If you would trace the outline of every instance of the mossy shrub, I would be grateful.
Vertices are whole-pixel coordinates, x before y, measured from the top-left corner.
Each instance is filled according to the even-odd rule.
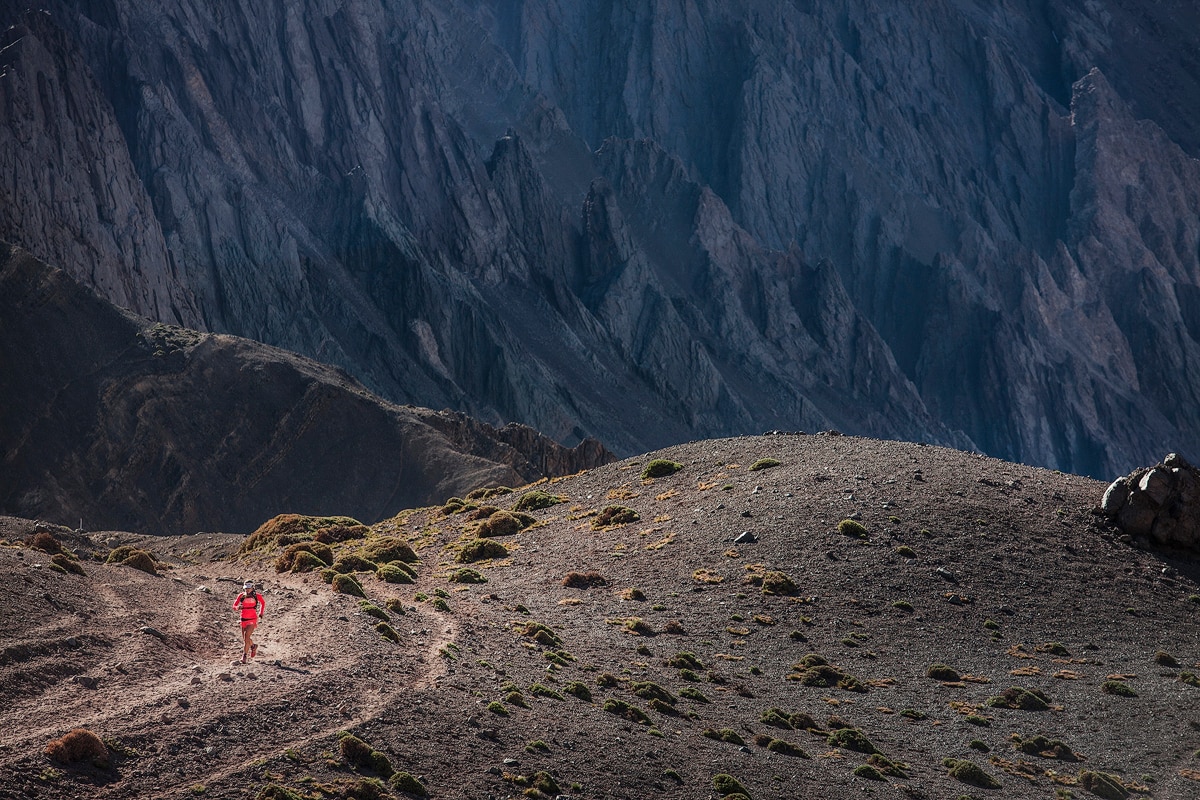
[[[147,573],[153,575],[157,574],[157,565],[153,556],[149,551],[139,549],[135,549],[125,558],[120,561],[120,565],[131,567]]]
[[[679,652],[665,661],[666,665],[677,668],[688,668],[694,670],[704,670],[704,665],[692,652]]]
[[[648,479],[664,477],[673,474],[683,468],[682,465],[676,462],[665,459],[653,459],[646,465],[641,474],[642,479]]]
[[[549,493],[543,490],[533,490],[521,496],[513,506],[513,510],[525,512],[544,509],[560,503],[564,502],[564,498]]]
[[[326,544],[331,544],[363,539],[370,535],[370,528],[350,519],[350,524],[335,524],[319,530],[312,534],[312,538],[316,541]]]
[[[356,596],[366,598],[365,593],[361,585],[353,575],[349,574],[338,573],[334,575],[331,583],[333,590],[338,593]]]
[[[482,584],[488,582],[488,578],[475,569],[463,567],[454,571],[447,577],[450,582],[465,584]]]
[[[1136,691],[1127,684],[1122,681],[1116,680],[1106,680],[1101,685],[1101,692],[1105,694],[1116,696],[1132,698],[1138,696]]]
[[[633,617],[626,620],[625,625],[625,630],[629,633],[639,636],[653,637],[657,635],[652,625],[647,621],[640,617]]]
[[[718,741],[739,746],[745,746],[745,741],[737,732],[732,729],[727,728],[718,730],[709,727],[702,732],[702,736]]]
[[[465,518],[471,521],[477,521],[486,519],[500,510],[497,506],[484,505],[470,512]]]
[[[502,544],[490,539],[481,539],[477,538],[467,542],[457,556],[457,561],[461,563],[475,563],[484,560],[506,558],[509,554],[508,549]]]
[[[469,506],[462,498],[456,497],[450,497],[445,502],[439,512],[444,516],[450,516],[461,512]]]
[[[759,471],[779,466],[783,463],[775,458],[765,457],[757,460],[748,467],[749,471]]]
[[[597,516],[592,518],[591,525],[593,529],[601,529],[607,527],[633,523],[640,520],[640,516],[636,510],[620,505],[608,505]]]
[[[381,638],[394,643],[400,643],[400,637],[396,630],[387,622],[381,621],[374,626],[375,630],[380,634]]]
[[[772,707],[766,710],[760,715],[760,722],[770,726],[790,731],[793,727],[789,719],[790,715],[781,709]]]
[[[562,578],[562,586],[566,588],[589,589],[593,587],[604,586],[608,583],[606,580],[599,572],[593,571],[582,572],[576,571],[570,571]]]
[[[399,568],[396,564],[401,562],[393,562],[385,564],[379,565],[376,571],[376,577],[380,580],[388,583],[399,584],[412,584],[414,581],[413,577],[409,571]]]
[[[555,648],[562,648],[563,643],[559,637],[551,628],[537,621],[529,620],[519,627],[519,634],[527,638],[530,638],[542,645]]]
[[[313,541],[305,541],[289,545],[276,560],[274,565],[276,572],[305,572],[312,571],[314,560],[320,564],[317,568],[323,568],[330,565],[334,559],[332,550],[328,545]],[[298,568],[297,563],[302,553],[307,554],[310,558],[305,560],[305,567]]]
[[[840,534],[855,538],[864,539],[868,538],[868,533],[866,529],[862,524],[855,520],[849,519],[843,519],[838,524],[837,529]]]
[[[1003,694],[989,698],[988,705],[993,707],[1010,708],[1031,711],[1041,711],[1049,708],[1049,698],[1044,692],[1035,689],[1031,690],[1020,687],[1010,687]]]
[[[1024,738],[1014,733],[1012,740],[1015,748],[1024,753],[1045,758],[1053,758],[1065,761],[1076,761],[1079,757],[1070,747],[1060,740],[1050,739],[1042,735],[1036,735]]]
[[[916,552],[910,547],[906,545],[902,545],[895,548],[895,552],[902,557],[910,559],[915,559],[917,556]]]
[[[701,703],[707,704],[711,702],[706,696],[695,687],[686,686],[677,691],[680,697]]]
[[[866,735],[856,728],[841,728],[830,733],[827,738],[827,743],[832,746],[867,754],[879,753],[879,751]]]
[[[1179,663],[1175,657],[1163,650],[1159,650],[1154,653],[1153,659],[1155,663],[1161,666],[1172,668],[1176,668],[1180,666]]]
[[[480,523],[476,530],[476,536],[484,538],[515,535],[536,520],[528,515],[500,510],[492,514]]]
[[[748,790],[736,779],[732,776],[726,773],[720,773],[713,776],[712,782],[714,788],[721,797],[728,797],[732,795],[739,794],[749,796]]]
[[[348,763],[357,767],[371,770],[386,777],[393,775],[393,770],[389,760],[386,755],[374,749],[367,743],[358,737],[348,732],[343,732],[339,737],[338,746],[341,753]]]
[[[76,559],[69,557],[64,553],[56,553],[51,556],[51,563],[57,566],[66,572],[77,575],[84,576],[86,574],[81,564]]]
[[[90,730],[83,728],[75,728],[59,738],[51,741],[45,747],[45,755],[53,761],[62,764],[73,764],[86,761],[100,768],[107,768],[110,758],[108,749],[100,737]]]
[[[876,781],[882,781],[886,780],[883,774],[876,768],[869,764],[861,764],[853,770],[853,774],[864,779]]]
[[[356,537],[362,539],[370,530],[353,518],[345,517],[318,517],[295,514],[281,514],[262,524],[258,529],[245,539],[239,549],[239,554],[246,554],[252,551],[277,546],[286,546],[305,539],[315,539],[327,544]]]
[[[960,676],[958,672],[947,665],[940,663],[936,663],[929,666],[926,671],[927,677],[940,681],[955,682],[960,680]]]
[[[561,701],[565,700],[562,694],[541,684],[536,683],[529,686],[529,693],[536,697],[540,697],[554,699]]]
[[[375,572],[378,566],[375,562],[368,559],[357,553],[343,553],[337,557],[331,565],[331,569],[338,573],[367,572]]]
[[[530,709],[529,703],[525,699],[522,693],[518,689],[507,693],[504,698],[504,702],[508,703],[509,705],[525,709]]]
[[[1106,773],[1084,770],[1079,773],[1078,779],[1079,785],[1089,792],[1107,800],[1123,800],[1130,797],[1130,793],[1117,776]]]
[[[509,713],[502,703],[495,701],[490,702],[486,708],[491,712],[500,716],[509,716]]]
[[[377,564],[398,561],[415,564],[418,560],[416,553],[406,541],[398,537],[379,537],[364,544],[360,551],[362,557]]]
[[[474,490],[467,494],[466,499],[473,501],[487,501],[499,496],[507,495],[513,492],[511,488],[504,486],[498,486],[494,487],[481,487]]]
[[[975,763],[966,759],[954,760],[947,764],[950,776],[961,782],[981,788],[990,789],[998,789],[1002,786],[994,777],[987,773]]]
[[[630,684],[629,689],[633,694],[645,700],[656,699],[673,706],[677,701],[673,695],[659,684],[648,681],[639,681]]]
[[[762,577],[762,590],[763,595],[790,596],[797,594],[798,588],[790,576],[780,571],[767,571]]]
[[[293,790],[275,783],[269,783],[259,790],[254,800],[306,800],[305,796]]]
[[[367,615],[386,622],[390,620],[390,616],[382,609],[365,599],[359,602],[360,612]]]
[[[66,552],[60,541],[50,533],[45,531],[39,531],[26,538],[24,542],[27,546],[51,555],[56,554],[62,554]]]
[[[808,758],[808,754],[800,747],[790,742],[781,739],[773,738],[766,745],[766,749],[771,752],[793,757]]]
[[[532,787],[543,794],[550,797],[556,797],[560,794],[561,790],[554,777],[549,773],[545,771],[536,771],[532,777],[530,782]]]
[[[607,698],[602,707],[605,712],[611,713],[624,718],[632,722],[643,724],[649,724],[649,719],[645,713],[635,706],[615,698]]]
[[[395,771],[388,780],[388,785],[393,789],[411,796],[422,797],[428,796],[428,790],[417,778],[407,771]]]
[[[585,684],[579,681],[573,681],[564,686],[564,692],[586,702],[592,702],[592,694],[589,687]]]

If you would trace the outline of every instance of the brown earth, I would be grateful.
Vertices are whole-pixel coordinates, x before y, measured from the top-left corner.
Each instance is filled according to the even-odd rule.
[[[1185,681],[1200,665],[1200,564],[1195,555],[1136,550],[1096,514],[1103,483],[941,448],[830,435],[776,435],[690,443],[540,485],[566,502],[532,512],[537,524],[501,541],[511,556],[474,565],[489,581],[475,586],[450,582],[472,513],[419,509],[374,525],[372,535],[402,533],[418,551],[417,585],[389,584],[360,574],[373,603],[402,599],[405,615],[390,614],[401,643],[382,640],[356,598],[333,593],[318,574],[274,573],[274,549],[238,559],[242,537],[214,534],[179,537],[53,532],[78,553],[85,577],[51,570],[50,555],[18,544],[0,550],[0,798],[258,797],[271,784],[311,798],[407,795],[342,757],[336,733],[350,731],[422,781],[433,797],[498,798],[528,795],[537,771],[552,774],[562,795],[584,798],[717,797],[712,777],[728,772],[755,798],[949,797],[1090,798],[1080,772],[1107,772],[1136,797],[1183,798],[1200,794],[1200,689]],[[243,667],[232,600],[245,576],[263,581],[267,605],[258,659]],[[94,731],[116,748],[108,768],[52,763],[44,753],[47,744],[78,726]],[[868,756],[830,743],[837,725],[855,726],[901,770],[874,781],[855,773]],[[787,677],[808,653],[819,653],[868,691],[812,687]],[[96,561],[117,544],[144,544],[166,566],[158,576]],[[1043,692],[1050,708],[1032,711],[990,706],[988,700],[1015,686]],[[1003,787],[987,790],[951,778],[943,759],[970,759]],[[759,720],[771,707],[809,714],[823,733],[770,727]],[[797,584],[794,596],[769,596],[745,578],[781,570]],[[590,522],[611,503],[637,510],[641,520],[596,531]],[[1061,741],[1058,757],[1018,750],[1013,735]],[[655,707],[632,691],[641,680],[659,684],[676,703]],[[639,476],[652,456],[680,462],[680,472],[648,481]],[[3,517],[0,537],[15,542],[33,534],[33,522]],[[616,698],[644,711],[648,724],[635,723],[603,709]],[[529,621],[546,624],[562,644],[540,644],[522,633]],[[791,742],[808,757],[768,751],[755,734]],[[838,522],[856,515],[868,534],[864,540],[838,533]],[[600,574],[590,588],[563,588],[571,571]],[[925,676],[935,662],[950,666],[963,680],[943,681]],[[689,652],[701,663],[690,676],[666,661]],[[732,730],[746,745],[706,738],[704,730]],[[1102,692],[1108,680],[1127,684],[1135,698]],[[589,688],[591,703],[563,691],[575,680]],[[527,490],[488,501],[508,509]],[[752,472],[763,457],[783,463]],[[689,686],[710,702],[679,695]],[[731,542],[751,530],[757,543]],[[564,698],[535,695],[538,685]],[[448,610],[434,608],[440,590]]]

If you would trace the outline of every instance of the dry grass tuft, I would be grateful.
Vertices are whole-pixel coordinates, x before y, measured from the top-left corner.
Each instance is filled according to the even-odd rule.
[[[77,728],[70,731],[62,737],[48,742],[44,753],[53,761],[63,764],[71,764],[87,761],[100,768],[107,768],[109,764],[109,751],[99,736],[88,729]]]

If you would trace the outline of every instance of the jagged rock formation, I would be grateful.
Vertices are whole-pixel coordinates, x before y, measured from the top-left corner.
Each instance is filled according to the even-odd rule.
[[[519,485],[543,476],[573,473],[612,460],[594,440],[568,450],[525,427],[513,425],[498,431],[458,413],[399,407],[379,400],[342,372],[256,342],[153,323],[120,310],[23,251],[0,245],[0,510],[75,525],[81,516],[88,529],[134,529],[157,533],[190,533],[202,528],[247,533],[280,511],[320,514],[350,514],[371,522],[407,507],[436,503],[483,485]]]
[[[1136,470],[1129,475],[1117,479],[1106,489],[1100,509],[1121,528],[1127,536],[1142,543],[1152,542],[1156,544],[1200,551],[1200,471],[1177,454],[1172,453],[1156,466]]]
[[[881,11],[874,3],[640,4],[552,2],[268,3],[58,0],[42,15],[0,11],[3,34],[0,151],[14,166],[0,172],[1,232],[143,315],[263,340],[339,365],[391,400],[458,409],[490,422],[521,420],[566,443],[594,434],[623,454],[685,439],[775,428],[825,428],[973,446],[1000,457],[1107,477],[1170,449],[1200,450],[1200,78],[1194,64],[1200,11],[1185,2],[1014,0],[988,6],[953,0]]]

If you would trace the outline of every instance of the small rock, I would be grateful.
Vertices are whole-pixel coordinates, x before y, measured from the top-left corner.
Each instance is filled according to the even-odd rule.
[[[754,533],[750,531],[742,531],[733,541],[737,544],[756,543],[758,540]]]
[[[73,682],[86,689],[95,690],[98,684],[98,678],[87,676],[77,675],[72,678]]]
[[[223,672],[217,675],[219,680],[226,682],[232,682],[234,679],[231,673],[227,672]]]
[[[753,516],[751,511],[747,509],[742,512],[741,511],[741,516],[745,518],[748,518]]]
[[[198,685],[202,683],[201,677],[197,676],[193,676],[190,683],[194,685]]]
[[[160,631],[150,626],[144,626],[139,627],[139,631],[146,634],[151,635],[161,640],[165,640],[166,636]]]
[[[938,576],[952,583],[958,583],[957,577],[949,570],[943,567],[937,567],[935,572]]]
[[[505,758],[502,763],[507,766],[519,766],[520,763],[519,760],[512,758]]]
[[[176,702],[179,707],[187,710],[190,706],[189,700],[185,697],[181,697],[183,696],[177,698]]]

